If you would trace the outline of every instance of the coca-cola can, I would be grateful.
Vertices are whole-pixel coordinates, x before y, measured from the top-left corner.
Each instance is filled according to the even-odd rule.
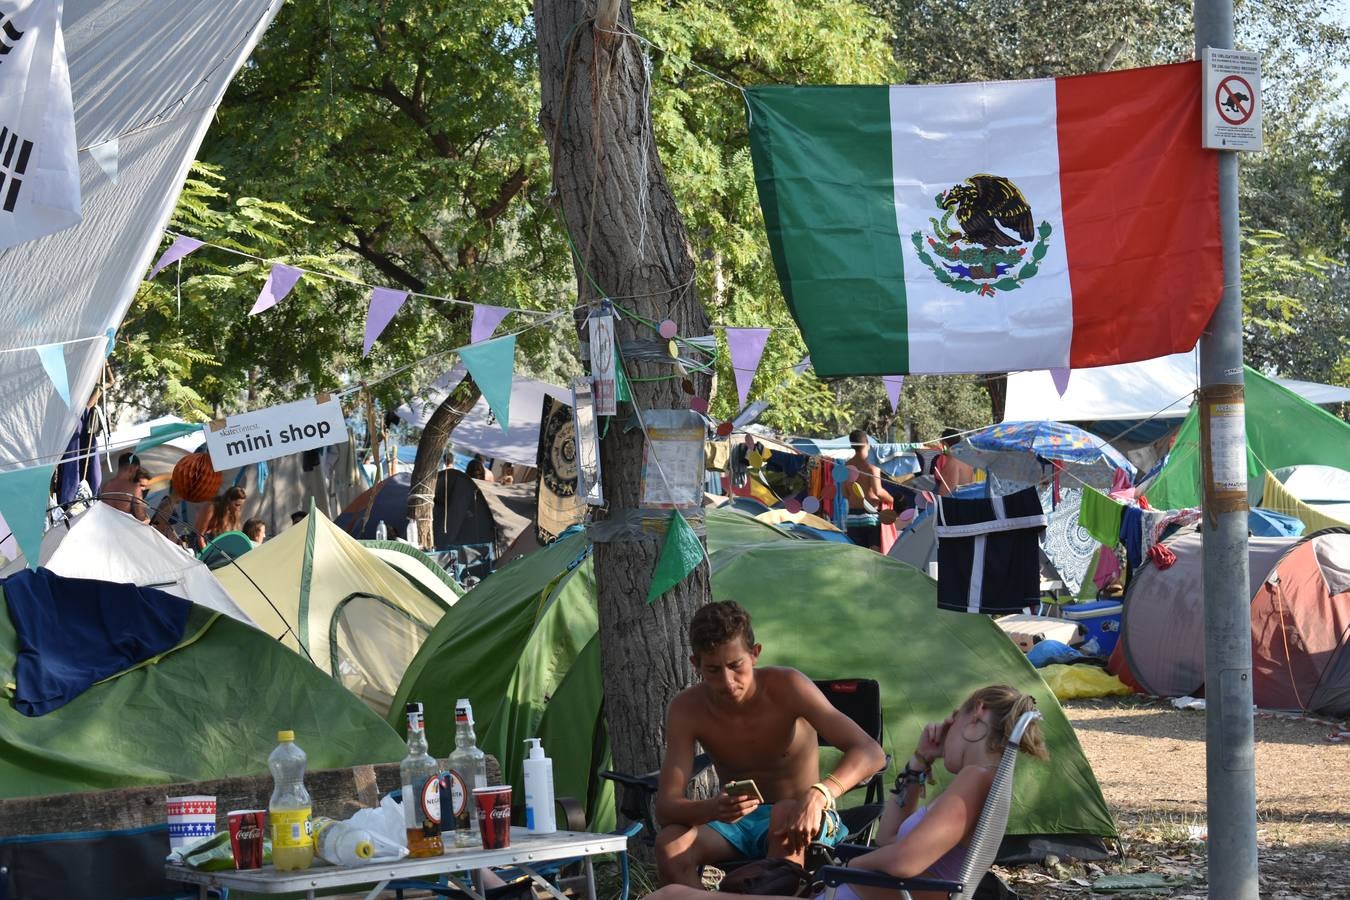
[[[228,820],[231,846],[236,869],[241,870],[261,868],[263,864],[266,811],[261,809],[232,811],[228,813]]]
[[[510,844],[512,788],[507,784],[472,789],[473,799],[483,847],[488,850],[508,848]]]

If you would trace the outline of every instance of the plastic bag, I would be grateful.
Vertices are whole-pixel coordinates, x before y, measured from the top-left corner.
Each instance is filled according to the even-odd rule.
[[[346,821],[357,827],[364,829],[370,834],[375,850],[375,854],[370,861],[385,861],[401,859],[409,853],[406,843],[406,831],[402,807],[398,801],[387,796],[382,799],[380,807],[360,809]]]
[[[234,870],[235,864],[228,831],[222,831],[186,845],[170,853],[167,858],[168,863],[182,864],[195,869],[206,871]],[[272,849],[270,838],[264,837],[263,865],[271,864]]]
[[[1118,678],[1093,665],[1068,665],[1057,664],[1046,666],[1040,670],[1041,676],[1059,700],[1091,698],[1132,694],[1132,690]]]

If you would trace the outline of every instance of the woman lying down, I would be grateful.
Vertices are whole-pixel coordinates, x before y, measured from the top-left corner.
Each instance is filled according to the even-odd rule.
[[[959,879],[969,841],[988,796],[1001,756],[1021,715],[1035,708],[1034,698],[1006,685],[994,685],[975,691],[962,706],[940,723],[927,724],[913,755],[904,765],[878,827],[877,849],[849,860],[849,867],[878,871],[901,878],[922,877],[950,881]],[[896,892],[878,888],[844,885],[836,891],[836,900],[896,900]],[[1022,734],[1018,750],[1039,759],[1048,759],[1039,721],[1032,721]],[[934,761],[939,760],[956,777],[930,804],[923,805]],[[706,892],[683,885],[669,885],[650,895],[650,900],[707,900]],[[946,894],[912,892],[913,900],[946,900]],[[748,897],[752,895],[721,894],[725,898]]]

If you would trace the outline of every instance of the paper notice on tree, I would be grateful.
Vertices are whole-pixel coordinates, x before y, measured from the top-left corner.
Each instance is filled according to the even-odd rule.
[[[691,410],[651,410],[642,414],[647,441],[644,450],[640,498],[641,506],[652,508],[692,508],[701,506],[704,482],[705,454],[704,448],[705,426],[703,418]]]
[[[1247,447],[1245,435],[1245,403],[1220,403],[1211,405],[1210,416],[1210,444],[1213,488],[1222,491],[1247,491]]]

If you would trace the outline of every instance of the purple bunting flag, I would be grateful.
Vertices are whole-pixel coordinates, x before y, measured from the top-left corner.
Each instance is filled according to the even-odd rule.
[[[273,307],[287,296],[303,274],[302,270],[281,264],[274,264],[269,274],[257,300],[248,315],[255,315]]]
[[[363,359],[369,354],[373,345],[409,296],[407,292],[380,287],[374,287],[371,294],[365,328],[363,351]]]
[[[190,237],[178,236],[161,256],[152,269],[146,280],[151,280],[161,271],[173,263],[187,256],[204,245],[204,242]]]
[[[496,306],[480,304],[474,304],[474,308],[471,329],[471,344],[477,343],[490,337],[500,323],[511,310],[506,308]]]
[[[1059,396],[1062,397],[1065,393],[1067,389],[1071,372],[1070,368],[1064,367],[1051,368],[1050,373],[1054,384]]]
[[[898,413],[899,401],[904,379],[904,375],[885,375],[882,379],[893,413]]]
[[[739,400],[740,407],[745,408],[749,391],[767,342],[771,329],[767,328],[737,328],[727,327],[726,334]]]

